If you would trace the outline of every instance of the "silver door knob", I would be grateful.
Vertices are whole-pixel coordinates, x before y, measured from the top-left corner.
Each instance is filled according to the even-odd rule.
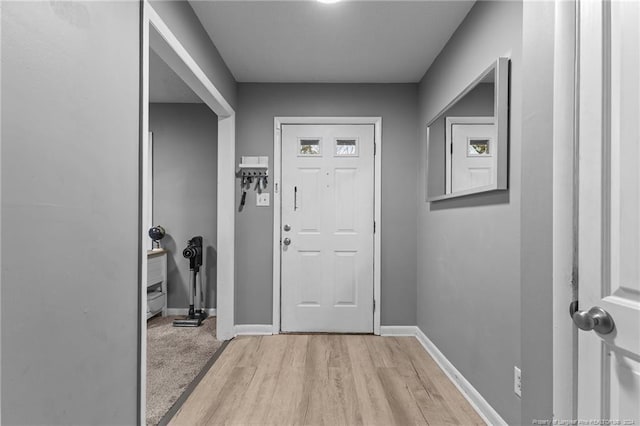
[[[594,330],[598,333],[603,334],[607,334],[612,332],[615,326],[613,319],[605,310],[599,307],[593,307],[588,311],[575,311],[572,316],[574,322],[580,329],[588,331],[590,330]]]
[[[291,241],[290,238],[286,238],[283,240],[283,244],[286,246],[290,245]]]
[[[283,228],[285,232],[286,231],[290,231],[291,229],[290,225],[286,224],[285,224]]]

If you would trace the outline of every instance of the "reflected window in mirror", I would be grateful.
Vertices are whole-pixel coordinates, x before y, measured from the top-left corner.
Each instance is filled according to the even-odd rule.
[[[468,147],[467,156],[491,156],[490,147],[490,139],[486,139],[468,138]]]

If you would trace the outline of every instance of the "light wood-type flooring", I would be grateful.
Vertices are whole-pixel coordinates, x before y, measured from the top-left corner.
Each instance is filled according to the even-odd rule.
[[[411,425],[420,424],[439,425],[456,424],[461,425],[484,424],[482,420],[414,337],[383,337],[368,335],[317,335],[286,335],[239,337],[232,341],[171,421],[170,425],[357,425]]]

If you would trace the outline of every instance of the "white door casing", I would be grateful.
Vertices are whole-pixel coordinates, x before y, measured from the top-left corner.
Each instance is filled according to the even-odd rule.
[[[338,125],[324,124],[320,125],[282,125],[282,232],[281,272],[282,292],[282,331],[369,332],[373,332],[374,186],[374,125]]]
[[[496,169],[497,159],[495,142],[497,134],[494,117],[446,117],[445,145],[446,153],[446,193],[457,192],[489,185],[493,182]],[[479,146],[486,147],[484,152],[479,150]]]
[[[581,1],[580,5],[579,108],[579,245],[579,309],[585,312],[597,305],[610,313],[616,328],[609,334],[599,334],[594,331],[578,331],[578,419],[585,420],[605,419],[626,424],[640,424],[640,126],[640,6],[639,2],[603,1]]]

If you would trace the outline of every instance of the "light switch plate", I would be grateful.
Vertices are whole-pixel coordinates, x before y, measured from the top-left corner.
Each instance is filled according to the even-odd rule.
[[[270,204],[270,193],[266,193],[265,192],[261,193],[257,193],[256,200],[256,206],[269,206]]]

